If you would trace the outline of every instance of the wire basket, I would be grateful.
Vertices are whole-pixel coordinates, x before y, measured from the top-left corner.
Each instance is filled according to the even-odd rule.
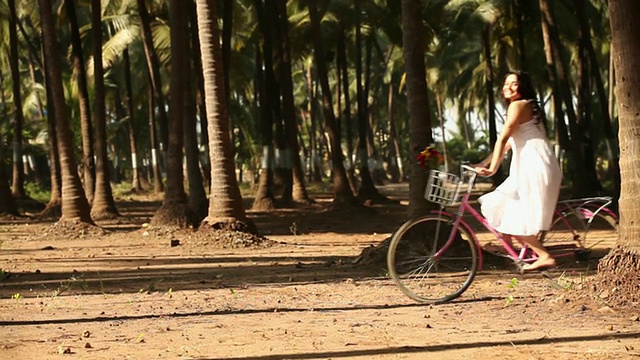
[[[429,174],[427,185],[425,191],[425,199],[431,202],[443,205],[451,205],[458,201],[460,193],[460,188],[461,184],[460,177],[454,174],[449,173],[436,170],[431,170]]]

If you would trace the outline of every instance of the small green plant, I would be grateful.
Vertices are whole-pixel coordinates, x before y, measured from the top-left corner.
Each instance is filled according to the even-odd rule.
[[[505,307],[511,305],[513,302],[515,298],[514,299],[513,295],[509,295],[507,298],[507,299],[505,303]]]
[[[0,270],[0,281],[2,281],[9,277],[9,273],[1,269]]]
[[[518,285],[519,284],[519,280],[517,278],[513,277],[509,282],[507,285],[507,288],[511,289],[515,289]],[[504,307],[511,305],[515,299],[513,295],[511,294],[509,294],[505,303]]]
[[[12,299],[16,300],[17,301],[21,299],[22,297],[22,295],[18,293],[16,293],[12,295]]]

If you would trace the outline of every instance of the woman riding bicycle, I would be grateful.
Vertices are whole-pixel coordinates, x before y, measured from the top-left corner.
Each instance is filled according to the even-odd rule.
[[[558,161],[547,139],[544,113],[538,104],[532,80],[527,73],[520,71],[511,71],[505,77],[502,94],[507,105],[507,117],[503,131],[498,138],[491,156],[474,166],[480,176],[491,176],[498,170],[506,152],[511,150],[513,154],[508,178],[493,191],[480,197],[481,211],[484,216],[493,227],[504,235],[505,241],[510,241],[511,236],[530,247],[539,257],[535,262],[525,265],[523,269],[528,271],[552,267],[556,266],[556,261],[543,246],[537,238],[537,234],[541,231],[549,229],[558,197],[562,176]]]

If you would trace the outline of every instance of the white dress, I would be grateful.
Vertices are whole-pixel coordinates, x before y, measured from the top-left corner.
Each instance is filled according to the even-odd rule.
[[[542,124],[534,119],[520,125],[508,140],[512,150],[512,156],[508,178],[493,191],[480,197],[481,212],[490,224],[501,233],[524,236],[535,235],[540,231],[549,229],[558,198],[562,176],[558,161],[548,141]]]

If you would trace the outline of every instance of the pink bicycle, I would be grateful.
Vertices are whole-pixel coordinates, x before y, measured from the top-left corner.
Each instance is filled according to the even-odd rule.
[[[387,264],[389,273],[394,282],[407,296],[421,303],[441,303],[457,298],[471,285],[477,272],[482,269],[483,255],[476,231],[462,217],[468,213],[487,229],[502,245],[510,258],[521,272],[523,265],[537,260],[535,253],[526,247],[517,250],[503,238],[469,202],[477,174],[471,166],[461,165],[461,176],[436,170],[430,170],[425,196],[427,200],[441,205],[439,210],[433,210],[430,214],[407,221],[393,234],[387,254]],[[584,256],[584,252],[588,251],[581,242],[572,240],[570,244],[561,244],[556,248],[553,244],[545,245],[555,258],[569,256]],[[445,207],[458,204],[455,213],[446,211]]]

